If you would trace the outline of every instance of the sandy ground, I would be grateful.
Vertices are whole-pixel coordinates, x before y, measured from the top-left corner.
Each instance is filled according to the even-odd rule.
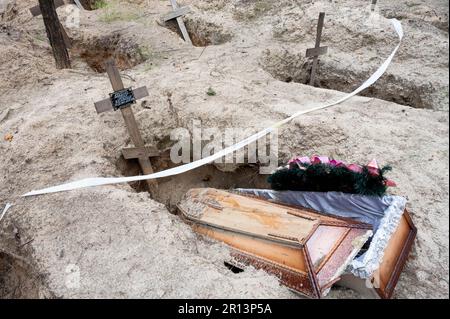
[[[0,297],[152,297],[299,298],[273,278],[251,268],[235,275],[223,265],[229,254],[224,246],[198,237],[176,216],[169,212],[185,190],[192,186],[247,187],[262,183],[263,177],[251,179],[240,172],[228,175],[211,166],[186,175],[161,180],[161,190],[154,201],[136,185],[115,185],[24,199],[16,197],[31,190],[91,176],[121,176],[138,172],[135,164],[126,164],[120,156],[120,149],[130,144],[119,112],[96,114],[93,103],[106,97],[111,90],[106,74],[97,72],[104,58],[113,53],[123,69],[125,86],[148,86],[151,95],[133,106],[145,141],[163,150],[170,146],[170,132],[177,127],[192,128],[192,119],[201,120],[206,127],[260,129],[301,109],[306,109],[340,97],[361,84],[387,56],[398,42],[386,18],[379,18],[367,25],[368,1],[346,1],[342,3],[286,1],[183,1],[193,9],[185,18],[194,43],[207,47],[190,47],[174,32],[159,24],[160,17],[169,10],[168,1],[129,1],[81,14],[80,28],[67,28],[76,45],[71,51],[73,70],[56,70],[41,19],[31,17],[27,10],[35,1],[11,1],[1,15],[0,52],[0,204],[12,201],[16,204],[0,223]],[[338,106],[298,118],[280,131],[279,148],[280,164],[294,155],[323,154],[346,160],[364,163],[374,158],[394,168],[390,176],[399,186],[390,192],[408,197],[408,208],[418,229],[416,244],[396,289],[396,298],[448,298],[449,225],[448,126],[448,3],[443,1],[400,1],[393,4],[381,4],[379,12],[382,16],[401,19],[405,33],[405,39],[389,70],[371,90]],[[313,46],[317,15],[322,9],[327,12],[323,43],[330,47],[328,54],[321,58],[317,88],[305,85],[310,64],[304,57],[305,48]],[[359,298],[357,293],[334,287],[329,298]],[[58,10],[63,21],[68,13],[64,7]],[[205,94],[210,87],[217,93],[214,97]],[[155,166],[162,169],[168,166],[162,161]],[[11,133],[12,141],[2,138]]]

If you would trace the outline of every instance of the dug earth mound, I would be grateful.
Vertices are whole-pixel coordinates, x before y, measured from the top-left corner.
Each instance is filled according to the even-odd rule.
[[[373,87],[337,106],[299,117],[279,130],[279,165],[295,155],[325,154],[352,162],[365,163],[373,158],[394,168],[389,177],[399,185],[390,192],[407,197],[407,207],[418,229],[417,240],[397,286],[394,298],[448,298],[448,214],[449,187],[448,176],[448,3],[443,1],[399,1],[394,4],[380,4],[377,18],[367,25],[367,1],[298,3],[289,1],[196,0],[179,2],[192,8],[184,19],[195,45],[188,46],[170,26],[161,25],[161,17],[171,10],[169,1],[107,1],[107,5],[80,13],[80,27],[65,27],[75,46],[70,51],[73,69],[56,70],[41,17],[31,17],[28,9],[38,3],[34,0],[10,1],[0,7],[0,103],[0,203],[13,202],[13,206],[0,222],[0,297],[23,297],[274,298],[300,298],[269,275],[250,267],[239,273],[232,272],[223,263],[230,257],[227,248],[221,244],[198,236],[174,213],[174,205],[190,187],[265,187],[265,177],[258,174],[259,166],[209,165],[187,174],[160,180],[161,190],[153,199],[137,184],[119,184],[29,198],[17,197],[28,191],[92,176],[122,176],[139,174],[138,164],[122,159],[120,149],[131,145],[119,112],[96,113],[93,104],[112,90],[100,60],[109,57],[116,58],[126,87],[147,86],[150,95],[133,106],[144,140],[166,154],[173,143],[169,137],[176,127],[192,130],[193,120],[201,121],[203,127],[242,128],[241,139],[297,112],[335,100],[357,87],[375,71],[399,42],[387,18],[395,17],[401,20],[405,34],[404,40],[388,71]],[[321,44],[329,46],[328,54],[320,57],[316,87],[307,86],[311,61],[304,59],[304,51],[313,46],[318,11],[327,12]],[[351,290],[333,287],[328,298],[361,298]],[[163,157],[153,164],[158,171],[173,165]],[[63,23],[71,12],[62,6],[57,11]]]

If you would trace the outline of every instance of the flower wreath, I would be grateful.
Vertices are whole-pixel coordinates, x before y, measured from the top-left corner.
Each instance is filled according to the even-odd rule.
[[[384,174],[391,169],[390,165],[379,168],[377,161],[373,160],[366,165],[351,164],[347,164],[342,161],[331,159],[325,156],[312,156],[311,158],[307,157],[297,157],[290,160],[287,166],[279,169],[268,177],[268,181],[273,189],[278,190],[313,191],[321,192],[336,191],[366,195],[381,196],[385,194],[388,187],[392,187],[397,185],[391,180],[387,179]]]

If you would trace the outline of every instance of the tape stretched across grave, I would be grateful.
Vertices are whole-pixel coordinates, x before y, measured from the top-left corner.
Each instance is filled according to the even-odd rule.
[[[233,261],[227,261],[240,268],[248,264],[277,276],[282,284],[308,297],[319,298],[324,297],[335,283],[352,288],[368,297],[390,298],[397,282],[416,234],[416,230],[405,208],[406,199],[396,196],[373,197],[332,192],[325,193],[311,192],[279,191],[256,189],[238,189],[231,192],[208,188],[190,190],[183,198],[178,205],[181,214],[197,233],[225,242],[230,248]]]

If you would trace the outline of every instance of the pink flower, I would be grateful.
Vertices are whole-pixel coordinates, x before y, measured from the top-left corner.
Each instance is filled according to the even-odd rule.
[[[305,156],[303,157],[299,157],[298,160],[303,164],[310,164],[311,162],[309,158],[310,157]]]
[[[385,180],[385,185],[389,187],[395,187],[397,186],[395,182],[391,180]]]
[[[329,164],[330,161],[328,157],[324,156],[312,156],[311,158],[311,162],[314,164]]]
[[[372,168],[379,169],[378,163],[377,163],[376,159],[374,159],[368,163],[367,166],[368,167]]]
[[[293,168],[297,166],[297,167],[301,169],[305,169],[304,165],[301,164],[310,164],[310,159],[307,157],[296,157],[290,160],[289,160],[288,164],[290,168]]]
[[[377,162],[374,158],[367,166],[369,173],[374,176],[378,176],[379,174],[379,167]]]
[[[332,166],[339,167],[339,166],[343,166],[345,165],[344,162],[343,162],[339,160],[331,159],[333,160],[330,160],[329,164]]]
[[[358,173],[360,173],[364,170],[363,169],[360,165],[354,164],[349,164],[351,165],[347,165],[347,168],[351,171]]]

